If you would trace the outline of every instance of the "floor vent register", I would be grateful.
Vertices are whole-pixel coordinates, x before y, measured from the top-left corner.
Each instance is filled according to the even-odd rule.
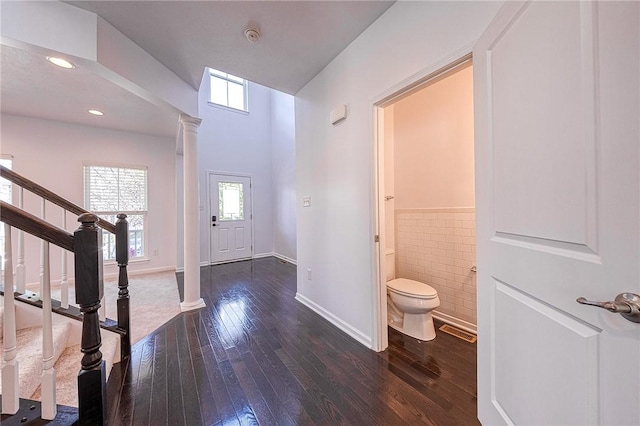
[[[477,339],[477,336],[473,334],[454,327],[450,325],[446,324],[440,327],[439,330],[459,338],[467,342],[471,343],[475,343]]]

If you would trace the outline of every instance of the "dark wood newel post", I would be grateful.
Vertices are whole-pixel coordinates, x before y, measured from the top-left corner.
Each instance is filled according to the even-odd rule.
[[[79,419],[78,425],[104,425],[107,419],[106,414],[106,375],[105,364],[100,350],[101,340],[98,311],[103,294],[102,261],[102,232],[96,225],[98,218],[94,213],[84,213],[77,219],[82,224],[74,234],[75,276],[76,300],[83,315],[81,350],[84,354],[81,363],[81,369],[78,375]]]
[[[116,230],[116,258],[119,270],[117,309],[117,320],[119,328],[126,330],[126,335],[121,337],[121,359],[127,359],[130,355],[130,300],[128,286],[128,278],[127,269],[129,257],[129,238],[128,223],[126,219],[126,214],[121,213],[117,215]]]

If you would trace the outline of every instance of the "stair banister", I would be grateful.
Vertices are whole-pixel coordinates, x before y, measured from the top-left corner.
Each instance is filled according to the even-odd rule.
[[[5,255],[4,260],[4,308],[3,335],[4,342],[3,351],[3,357],[1,370],[2,382],[2,414],[16,414],[19,408],[19,363],[16,358],[17,354],[15,307],[14,295],[13,272],[11,248],[11,226],[5,223],[4,226],[5,234],[4,249]]]
[[[0,177],[4,178],[13,183],[23,188],[72,213],[78,216],[88,212],[87,210],[69,201],[53,192],[9,169],[1,165],[0,166]],[[98,226],[115,235],[115,225],[104,219],[98,217]]]
[[[0,165],[0,177],[4,178],[18,186],[20,189],[18,193],[21,199],[22,190],[25,189],[60,207],[65,210],[79,216],[89,212],[83,208],[71,202],[40,185],[22,176],[16,172]],[[120,246],[126,253],[128,260],[128,246],[129,238],[128,234],[116,234],[116,226],[108,221],[98,217],[97,222],[98,226],[108,232],[116,235],[116,243],[116,247]],[[125,324],[129,325],[129,302],[121,303],[118,308],[118,324]],[[124,279],[120,279],[118,284],[119,288],[119,298],[128,300],[128,280]],[[129,345],[123,345],[125,350],[122,354],[123,359],[129,357]],[[119,277],[126,271],[126,265],[122,268],[120,262],[118,262],[119,272]],[[100,316],[103,321],[106,318],[103,300]],[[65,282],[64,271],[64,267],[61,273],[63,273],[61,286],[64,286]],[[128,336],[130,333],[130,327],[124,328]],[[67,250],[71,251],[74,249],[65,247]],[[121,240],[120,245],[117,241]]]
[[[126,220],[127,215],[122,213],[117,215],[116,230],[116,260],[118,265],[119,271],[118,285],[119,289],[117,303],[117,314],[118,327],[126,330],[130,330],[130,300],[128,286],[128,280],[127,267],[129,258],[128,235],[129,235],[128,224]],[[131,345],[130,340],[130,333],[127,334],[121,338],[121,359],[129,358]]]
[[[48,223],[37,217],[14,206],[3,201],[0,201],[0,220],[4,223],[49,242],[68,251],[74,251],[74,238],[72,234]]]
[[[96,225],[98,218],[95,214],[86,213],[77,218],[81,224],[74,234],[75,274],[77,283],[82,282],[82,286],[76,286],[76,300],[83,315],[83,325],[81,345],[81,349],[84,355],[81,362],[81,370],[78,376],[79,410],[79,416],[82,424],[106,424],[106,375],[105,364],[100,350],[101,340],[98,312],[103,294],[102,267],[102,232]]]
[[[69,287],[68,283],[67,262],[67,251],[62,249],[61,268],[61,308],[65,309],[69,309]],[[66,221],[67,211],[63,209],[62,220],[62,229],[66,229]]]

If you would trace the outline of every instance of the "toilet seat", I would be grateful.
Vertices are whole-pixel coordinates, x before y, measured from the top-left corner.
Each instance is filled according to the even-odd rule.
[[[433,299],[437,297],[437,291],[432,287],[425,283],[403,278],[397,278],[386,283],[388,288],[396,293],[410,297],[425,299]]]

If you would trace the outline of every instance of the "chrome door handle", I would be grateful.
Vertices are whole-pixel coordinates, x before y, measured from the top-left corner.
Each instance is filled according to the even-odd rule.
[[[640,296],[633,293],[622,293],[615,297],[615,301],[600,302],[590,301],[580,296],[576,301],[581,304],[599,307],[611,311],[609,312],[619,313],[626,319],[633,322],[640,323]]]

